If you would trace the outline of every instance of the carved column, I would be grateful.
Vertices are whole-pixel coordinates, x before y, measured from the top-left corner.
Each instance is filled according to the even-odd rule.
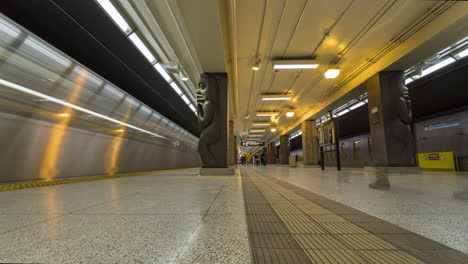
[[[411,101],[409,97],[408,89],[404,84],[404,71],[388,71],[386,72],[380,72],[367,80],[366,85],[368,96],[368,102],[371,142],[371,158],[373,166],[384,167],[399,167],[414,166],[415,145],[411,129],[412,116],[411,105]]]
[[[315,121],[307,120],[301,124],[302,134],[302,149],[303,165],[318,165],[318,143],[317,136],[316,125]]]
[[[289,136],[287,135],[281,135],[280,138],[279,160],[279,163],[282,164],[289,164],[289,156],[290,152],[289,145]]]
[[[227,80],[227,75],[224,73],[203,73],[197,91],[197,97],[198,119],[202,131],[200,137],[198,146],[203,168],[228,168],[228,120]]]

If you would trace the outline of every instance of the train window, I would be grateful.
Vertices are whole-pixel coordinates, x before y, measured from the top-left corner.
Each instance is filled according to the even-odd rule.
[[[50,47],[49,47],[44,44],[38,39],[32,36],[28,36],[22,44],[19,49],[21,51],[26,55],[35,59],[35,62],[44,66],[58,73],[65,71],[73,62],[60,54]]]
[[[8,44],[12,43],[15,39],[19,37],[20,33],[21,32],[19,28],[15,26],[5,19],[0,17],[0,41],[4,42]]]
[[[116,88],[109,84],[107,84],[101,93],[101,94],[103,97],[111,99],[113,101],[120,101],[125,94],[125,93]]]

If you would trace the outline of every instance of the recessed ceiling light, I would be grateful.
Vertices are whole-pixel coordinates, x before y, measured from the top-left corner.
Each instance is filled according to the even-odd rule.
[[[62,117],[68,117],[71,115],[68,113],[59,113],[61,114],[57,114],[57,116]]]
[[[257,111],[256,116],[275,116],[279,115],[279,112],[258,112]]]
[[[287,94],[264,94],[260,96],[263,101],[276,100],[291,100],[292,98],[292,96]]]
[[[274,132],[278,131],[277,130],[276,128],[273,128],[269,131]]]
[[[319,65],[318,61],[312,60],[276,60],[274,61],[273,62],[273,68],[276,69],[313,69],[317,68]]]
[[[294,116],[294,112],[290,111],[286,113],[286,116],[289,117],[293,117]]]
[[[261,137],[264,135],[256,134],[251,134],[253,135],[249,135],[249,137]]]
[[[325,73],[325,75],[324,73],[326,79],[333,79],[337,77],[340,73],[340,69],[338,68],[329,68]]]

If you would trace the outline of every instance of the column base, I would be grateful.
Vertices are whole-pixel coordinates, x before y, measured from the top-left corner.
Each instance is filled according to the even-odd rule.
[[[417,167],[373,167],[368,166],[364,167],[364,169],[365,172],[377,173],[400,173],[400,174],[404,173],[419,174],[421,170]]]
[[[300,168],[301,167],[308,168],[321,168],[321,166],[316,164],[301,164]]]
[[[200,168],[199,175],[202,176],[231,176],[235,174],[235,172],[234,168],[230,167],[228,168]]]

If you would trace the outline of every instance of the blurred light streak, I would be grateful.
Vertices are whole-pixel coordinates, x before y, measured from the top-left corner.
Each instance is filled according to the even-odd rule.
[[[73,112],[73,108],[66,106],[60,115],[63,119],[56,123],[51,130],[51,134],[47,145],[45,149],[44,158],[41,165],[39,175],[40,178],[46,180],[50,180],[56,177],[58,173],[57,164],[60,152],[61,146],[69,124],[71,120],[71,113]],[[82,86],[86,79],[87,73],[83,71],[76,79],[69,100],[73,104],[79,97],[80,93],[83,86]]]

